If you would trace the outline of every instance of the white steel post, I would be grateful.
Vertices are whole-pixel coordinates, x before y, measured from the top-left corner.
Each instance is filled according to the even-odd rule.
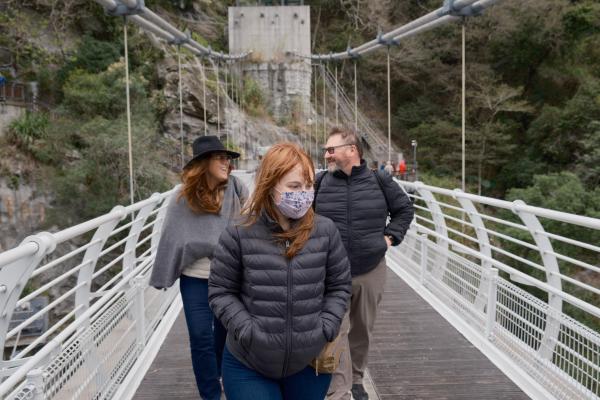
[[[545,234],[545,230],[537,217],[533,214],[522,210],[526,203],[521,200],[515,200],[513,210],[520,218],[528,229],[537,246],[545,268],[547,283],[559,291],[562,291],[562,285],[559,267],[557,259],[554,253],[553,247],[549,239]],[[543,359],[551,360],[560,331],[560,322],[553,317],[554,312],[562,313],[562,298],[554,294],[548,293],[548,304],[550,309],[546,316],[546,324],[541,344],[539,347],[538,352]]]
[[[156,193],[150,198],[155,200],[154,201],[140,209],[133,223],[130,228],[128,236],[129,236],[124,249],[123,270],[126,274],[135,268],[136,260],[136,249],[142,229],[149,215],[154,209],[159,202],[160,198],[160,194]]]
[[[439,248],[434,255],[432,272],[436,279],[441,279],[443,276],[446,269],[448,258],[449,246],[447,238],[448,236],[448,232],[447,227],[443,213],[439,204],[431,191],[425,189],[423,184],[418,181],[415,185],[417,191],[424,200],[431,214],[431,217],[435,225],[435,232],[439,235],[436,239],[436,243]]]
[[[160,208],[155,218],[155,222],[153,226],[151,244],[152,248],[156,249],[160,240],[160,233],[162,232],[162,228],[164,223],[164,221],[171,196],[169,196],[164,198],[164,199],[158,206]]]
[[[459,203],[468,216],[475,230],[475,233],[478,239],[479,251],[488,258],[493,259],[490,242],[488,234],[485,228],[484,222],[472,201],[469,199],[462,196],[464,192],[458,188],[453,191],[456,193],[455,198]],[[474,305],[479,310],[483,311],[485,304],[485,291],[488,285],[486,281],[488,276],[488,272],[492,267],[492,263],[482,258],[481,262],[482,272],[480,277],[480,281]]]
[[[134,278],[134,293],[133,316],[135,321],[136,327],[136,337],[138,346],[140,350],[145,346],[145,338],[146,334],[145,329],[145,311],[144,300],[145,278],[144,276],[138,276]]]
[[[43,371],[40,369],[34,369],[27,373],[26,378],[26,387],[30,388],[33,395],[30,399],[35,400],[45,400],[44,387],[44,382]]]
[[[488,279],[489,283],[486,315],[485,336],[490,341],[494,325],[496,321],[497,292],[498,272],[497,268],[491,268],[489,271],[489,275]]]
[[[428,255],[428,238],[427,234],[421,234],[420,237],[421,256],[420,261],[421,270],[420,271],[420,281],[421,285],[425,285],[427,271]]]
[[[0,348],[4,348],[6,337],[11,319],[17,302],[31,275],[40,263],[43,258],[54,251],[57,243],[55,238],[51,233],[43,232],[34,236],[27,237],[13,252],[17,252],[21,249],[27,251],[26,255],[20,257],[12,261],[8,261],[5,265],[0,264]],[[2,255],[10,254],[10,250]]]
[[[80,316],[88,309],[89,305],[93,275],[99,256],[110,234],[122,219],[126,217],[126,212],[124,207],[119,205],[112,209],[110,213],[119,213],[114,218],[98,227],[90,242],[98,242],[87,248],[82,261],[83,266],[78,273],[77,285],[84,284],[77,289],[75,297],[76,317]],[[84,325],[81,329],[85,329]]]

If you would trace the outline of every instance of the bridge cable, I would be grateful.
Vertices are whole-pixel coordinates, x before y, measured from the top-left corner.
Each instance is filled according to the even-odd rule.
[[[354,125],[355,132],[358,136],[358,117],[357,86],[357,61],[358,60],[354,59],[354,120],[355,118]]]
[[[387,99],[388,133],[388,163],[391,163],[391,106],[390,73],[390,47],[388,44],[387,49]]]
[[[462,31],[462,90],[461,109],[462,117],[461,115],[462,123],[462,160],[461,158],[462,166],[462,175],[461,180],[463,193],[466,191],[465,186],[465,181],[466,163],[465,156],[466,117],[466,53],[465,49],[466,39],[466,32],[465,19],[463,16]]]
[[[217,135],[220,140],[221,136],[221,132],[220,113],[220,80],[219,76],[220,70],[219,66],[220,64],[220,60],[217,60],[216,64],[212,63],[215,67],[216,77],[217,105]]]
[[[228,72],[230,68],[230,63],[229,65],[228,61],[224,61],[225,66],[224,67],[224,107],[223,111],[224,117],[224,121],[226,121],[227,107],[229,94],[228,91]],[[224,126],[224,129],[226,137],[226,148],[230,148],[230,132],[228,128]]]
[[[204,62],[202,58],[200,63],[202,75],[203,99],[203,103],[204,125],[204,136],[207,136],[208,132],[207,119],[207,110],[206,89],[206,72]]]
[[[327,130],[326,123],[326,84],[325,67],[326,67],[325,63],[321,63],[321,74],[323,86],[322,101],[323,99],[323,146],[325,145],[326,141]]]
[[[340,125],[339,124],[338,95],[338,66],[336,62],[335,67],[335,112],[336,126]]]
[[[184,142],[183,119],[183,105],[182,82],[181,57],[181,46],[179,45],[177,46],[178,66],[178,80],[179,102],[179,122],[180,136],[181,158],[181,166],[182,172],[184,165]]]
[[[315,117],[314,121],[315,129],[314,133],[315,139],[315,146],[313,156],[315,164],[319,163],[318,162],[318,142],[317,144],[318,136],[318,119],[319,121],[318,114],[318,103],[317,80],[317,65],[315,64],[313,65],[314,85],[314,105]]]
[[[128,55],[128,40],[127,17],[124,17],[124,50],[125,72],[126,94],[126,106],[127,122],[128,144],[129,173],[130,199],[131,204],[134,205],[134,191],[133,166],[132,143],[131,115],[130,96],[129,60]],[[133,212],[132,214],[132,220],[134,217]]]

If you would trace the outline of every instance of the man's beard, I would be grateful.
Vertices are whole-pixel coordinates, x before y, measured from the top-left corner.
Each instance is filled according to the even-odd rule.
[[[329,173],[333,173],[337,171],[342,169],[335,160],[334,162],[328,162],[327,165],[327,169]]]

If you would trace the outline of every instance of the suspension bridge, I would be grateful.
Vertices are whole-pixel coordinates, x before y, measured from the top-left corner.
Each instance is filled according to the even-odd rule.
[[[417,214],[403,243],[386,254],[389,268],[383,307],[377,323],[369,370],[373,398],[389,399],[428,398],[481,399],[600,399],[600,333],[582,321],[600,320],[600,289],[564,272],[567,265],[592,274],[600,273],[600,246],[563,233],[583,228],[592,238],[600,229],[600,219],[470,194],[464,190],[464,156],[463,152],[463,189],[449,190],[419,182],[395,181],[413,200]],[[41,232],[24,239],[20,245],[0,254],[0,343],[6,351],[0,365],[0,399],[147,399],[196,397],[181,314],[182,305],[176,285],[163,292],[147,286],[171,191],[136,200],[133,195],[131,127],[128,123],[131,199],[128,206],[116,205],[109,213],[57,232]],[[374,152],[385,152],[391,158],[391,122],[388,116],[387,143],[358,110],[356,62],[354,66],[354,95],[352,99],[339,88],[337,67],[332,75],[325,63],[366,56],[379,49],[387,50],[388,112],[390,116],[389,55],[396,43],[421,32],[478,15],[496,2],[492,0],[445,0],[441,8],[346,52],[326,54],[289,54],[309,61],[323,78],[323,96],[327,92],[333,96],[335,123],[355,128]],[[244,108],[238,97],[241,66],[249,54],[222,54],[201,45],[136,0],[97,0],[111,15],[124,17],[125,69],[128,86],[127,26],[130,22],[177,48],[180,78],[182,48],[211,63],[218,94],[227,97],[229,106]],[[314,133],[298,139],[316,159],[327,127],[325,112],[329,100],[315,97],[312,106],[322,105],[321,124]],[[34,338],[25,339],[29,330],[56,309],[63,310],[60,319],[50,321],[46,329]],[[36,297],[53,292],[50,301],[17,321],[12,317],[28,307]],[[56,272],[53,279],[34,287],[29,284],[50,270]],[[238,170],[233,172],[253,188],[253,172]],[[227,141],[243,142],[243,132],[226,131]],[[464,28],[463,24],[463,147],[464,143]],[[231,83],[220,81],[223,62]],[[184,139],[181,121],[181,162],[184,163]],[[208,81],[202,67],[202,83]],[[179,87],[181,113],[181,81]]]

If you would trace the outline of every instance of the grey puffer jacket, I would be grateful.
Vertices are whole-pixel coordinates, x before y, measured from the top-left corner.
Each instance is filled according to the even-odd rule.
[[[226,229],[221,236],[217,250],[211,264],[211,272],[209,280],[209,303],[214,313],[227,329],[227,348],[240,362],[269,378],[279,378],[289,376],[302,370],[318,355],[327,341],[331,341],[337,336],[342,319],[347,309],[351,291],[350,265],[339,233],[333,222],[325,217],[315,216],[315,224],[310,237],[300,252],[290,260],[284,256],[285,246],[274,238],[274,234],[282,231],[278,223],[264,214],[252,226],[233,226]]]

